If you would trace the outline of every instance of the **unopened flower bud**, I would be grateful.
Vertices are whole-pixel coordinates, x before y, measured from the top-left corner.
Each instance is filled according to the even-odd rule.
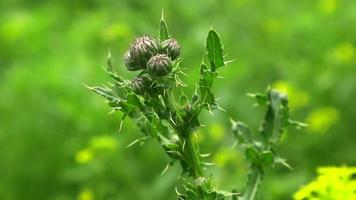
[[[126,66],[129,71],[135,71],[140,70],[144,68],[144,65],[142,65],[137,57],[133,55],[131,49],[130,49],[126,51],[123,57],[124,61],[124,62]]]
[[[147,36],[143,36],[136,39],[134,42],[124,55],[124,61],[126,66],[128,70],[133,71],[135,71],[140,70],[145,68],[148,60],[154,55],[158,52],[158,44],[156,40],[152,37]]]
[[[173,60],[175,60],[180,54],[180,47],[178,43],[175,39],[171,38],[166,40],[161,43],[161,52],[166,54]]]
[[[157,77],[164,76],[168,74],[172,71],[172,61],[167,55],[163,54],[157,54],[150,59],[147,64],[147,67],[149,71],[152,75]]]
[[[131,82],[131,87],[135,94],[142,95],[149,90],[151,83],[150,79],[146,76],[144,75],[134,78]]]

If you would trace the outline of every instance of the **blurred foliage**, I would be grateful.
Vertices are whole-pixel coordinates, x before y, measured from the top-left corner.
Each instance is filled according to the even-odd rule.
[[[294,195],[294,199],[299,200],[322,200],[326,199],[331,200],[352,200],[356,199],[356,168],[354,167],[320,167],[318,170],[318,177],[313,181],[304,186]]]
[[[109,47],[112,53],[117,71],[127,76],[134,76],[124,71],[122,55],[130,41],[136,36],[146,33],[155,36],[162,7],[172,31],[184,50],[182,55],[188,76],[185,81],[190,85],[197,80],[207,30],[212,26],[220,33],[228,59],[237,59],[220,74],[225,78],[217,81],[213,89],[227,113],[217,112],[213,118],[206,112],[201,120],[206,126],[196,134],[204,153],[214,153],[211,160],[217,162],[217,169],[214,173],[221,188],[242,188],[247,167],[242,154],[230,149],[233,142],[227,115],[237,120],[242,119],[256,128],[262,117],[251,112],[252,100],[245,96],[247,92],[264,90],[267,84],[285,89],[290,98],[293,117],[310,123],[310,128],[300,132],[290,130],[283,138],[279,149],[282,156],[288,158],[294,171],[278,168],[266,176],[262,186],[263,200],[290,199],[298,188],[308,182],[318,166],[356,165],[356,134],[352,125],[356,116],[354,101],[356,97],[356,2],[352,0],[337,0],[297,1],[287,0],[264,1],[260,0],[192,1],[185,0],[171,1],[128,0],[124,1],[92,0],[83,1],[53,0],[48,1],[0,0],[0,172],[0,199],[43,199],[56,200],[79,199],[130,199],[134,200],[175,199],[174,187],[179,169],[176,165],[161,176],[168,159],[152,140],[141,146],[125,147],[141,135],[130,120],[125,121],[122,131],[118,134],[120,116],[107,114],[109,110],[100,97],[95,97],[83,87],[81,83],[103,83],[108,79],[102,71]],[[194,91],[186,90],[187,95]]]

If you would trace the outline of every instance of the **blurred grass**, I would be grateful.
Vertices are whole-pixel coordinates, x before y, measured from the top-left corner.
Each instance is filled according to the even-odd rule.
[[[126,145],[141,135],[138,130],[130,121],[125,121],[122,133],[118,134],[119,114],[107,115],[109,110],[102,100],[85,89],[81,83],[95,84],[106,82],[107,78],[102,70],[108,49],[112,52],[117,71],[128,77],[134,76],[123,69],[121,55],[135,36],[146,34],[156,35],[161,9],[164,8],[170,29],[183,48],[184,65],[189,76],[184,81],[193,86],[198,77],[198,67],[204,52],[204,44],[207,31],[212,26],[220,33],[228,59],[238,59],[220,72],[225,78],[215,85],[214,89],[227,113],[217,112],[213,119],[207,112],[201,119],[206,126],[198,134],[203,152],[214,152],[211,160],[217,163],[215,174],[220,186],[224,188],[243,187],[247,167],[240,152],[228,148],[232,145],[228,116],[245,121],[257,128],[262,117],[262,110],[252,107],[253,101],[243,94],[249,92],[262,91],[269,84],[288,93],[293,107],[292,114],[294,118],[310,122],[311,128],[301,131],[289,130],[280,146],[281,151],[294,168],[293,172],[278,168],[267,174],[263,187],[263,199],[290,199],[295,191],[313,178],[317,166],[356,165],[355,144],[356,135],[352,125],[356,116],[354,101],[356,97],[356,25],[356,2],[349,0],[290,1],[276,0],[268,3],[260,0],[194,1],[140,1],[136,0],[118,1],[81,0],[77,1],[46,1],[0,0],[0,126],[0,199],[48,199],[55,200],[78,199],[82,200],[103,199],[175,199],[174,188],[179,167],[175,166],[163,176],[159,176],[168,160],[156,143],[151,140],[142,147],[137,146],[127,149]],[[192,87],[187,89],[187,93],[192,92]]]

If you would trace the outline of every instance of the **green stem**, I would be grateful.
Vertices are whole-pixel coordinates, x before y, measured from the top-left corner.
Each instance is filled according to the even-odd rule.
[[[247,187],[243,196],[242,200],[254,200],[256,199],[257,191],[261,181],[263,173],[262,170],[255,166],[253,166],[251,170],[250,174],[248,178]]]
[[[187,164],[191,165],[190,166],[191,175],[195,178],[197,178],[203,176],[203,172],[201,164],[201,159],[200,161],[199,153],[195,144],[193,140],[193,136],[192,133],[187,133],[185,141],[184,154]]]

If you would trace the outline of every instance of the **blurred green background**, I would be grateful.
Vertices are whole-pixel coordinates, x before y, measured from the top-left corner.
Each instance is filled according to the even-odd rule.
[[[146,34],[156,36],[162,7],[171,31],[182,47],[183,64],[189,77],[184,79],[191,87],[186,91],[191,92],[198,77],[198,67],[204,54],[204,44],[208,29],[212,26],[220,33],[228,60],[237,58],[234,63],[220,70],[225,78],[214,85],[214,90],[227,112],[216,112],[215,118],[204,112],[201,120],[206,126],[197,133],[204,153],[214,152],[210,162],[215,162],[214,176],[221,189],[243,188],[246,177],[247,165],[240,150],[231,148],[232,144],[229,117],[244,121],[257,130],[263,115],[263,109],[253,107],[253,100],[247,97],[245,93],[263,91],[268,84],[289,94],[293,118],[309,123],[309,128],[300,131],[289,128],[279,147],[282,156],[286,157],[293,167],[293,171],[278,167],[267,173],[262,188],[262,200],[289,200],[299,188],[314,178],[316,167],[324,166],[356,165],[356,132],[352,127],[356,117],[356,1],[352,0],[287,0],[264,1],[260,0],[193,1],[189,0],[170,1],[130,0],[121,1],[95,0],[52,0],[48,1],[0,0],[0,199],[9,200],[84,200],[105,199],[140,200],[175,199],[174,187],[178,183],[179,166],[175,166],[162,176],[160,175],[169,160],[155,141],[149,141],[142,146],[124,147],[142,135],[130,120],[125,121],[122,132],[118,133],[120,114],[107,115],[109,108],[101,98],[88,91],[81,83],[86,83],[90,85],[105,83],[109,80],[103,69],[109,47],[112,53],[116,70],[125,77],[132,77],[134,73],[125,72],[122,62],[122,54],[134,37]]]

